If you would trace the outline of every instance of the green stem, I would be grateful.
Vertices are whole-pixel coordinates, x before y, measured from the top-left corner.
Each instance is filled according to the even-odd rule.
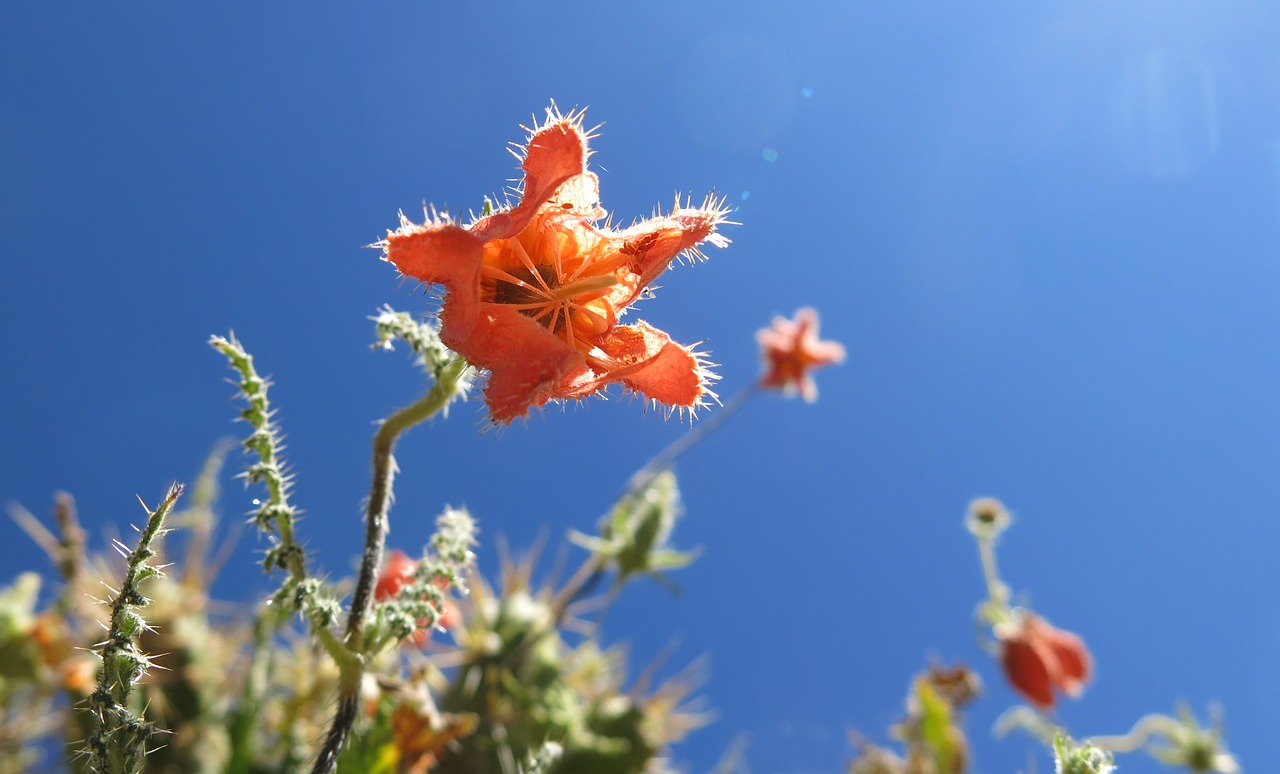
[[[429,392],[418,401],[388,417],[378,429],[373,442],[373,476],[366,514],[365,545],[347,623],[344,649],[353,656],[339,663],[339,705],[330,729],[312,770],[314,774],[327,774],[336,768],[338,756],[354,721],[358,704],[358,693],[364,670],[364,629],[370,612],[377,573],[382,564],[388,527],[387,520],[396,469],[393,454],[399,436],[413,426],[433,416],[445,408],[457,392],[468,363],[458,357],[441,369],[436,383]]]
[[[297,511],[288,500],[289,482],[281,464],[279,439],[272,417],[273,413],[268,396],[269,382],[256,373],[252,357],[237,339],[213,336],[209,343],[225,356],[241,377],[239,387],[248,407],[240,416],[255,429],[243,445],[258,454],[259,462],[250,468],[250,480],[261,481],[267,489],[267,501],[257,510],[256,519],[260,528],[277,533],[279,544],[270,550],[267,565],[268,571],[276,567],[284,569],[293,585],[302,586],[309,578],[303,549],[296,540],[293,519]],[[318,605],[313,595],[300,605],[311,631],[331,657],[345,670],[351,670],[359,658],[343,644],[330,629],[329,615],[324,605]]]
[[[985,583],[989,598],[991,603],[1001,608],[1008,608],[1008,589],[1000,579],[995,554],[993,537],[989,535],[984,535],[978,537],[978,544]]]
[[[138,648],[137,640],[147,625],[137,610],[150,603],[140,590],[142,581],[163,575],[160,568],[150,563],[158,554],[152,545],[164,532],[163,524],[183,490],[182,484],[174,483],[160,504],[149,514],[136,548],[127,554],[127,568],[120,590],[111,601],[111,614],[107,637],[99,647],[102,664],[96,689],[86,702],[96,725],[87,742],[90,769],[103,774],[134,774],[142,769],[149,742],[157,731],[152,723],[135,714],[129,705],[133,687],[145,674],[150,664],[149,657]],[[124,554],[124,546],[117,541],[117,548]]]
[[[593,576],[604,569],[605,563],[605,557],[598,553],[593,553],[575,572],[554,599],[550,609],[557,624],[563,619],[569,605],[576,599],[578,594]]]
[[[1101,749],[1118,753],[1125,753],[1137,750],[1151,737],[1159,734],[1168,737],[1174,736],[1182,729],[1177,720],[1166,715],[1152,713],[1140,718],[1128,733],[1121,735],[1091,737],[1088,742]]]

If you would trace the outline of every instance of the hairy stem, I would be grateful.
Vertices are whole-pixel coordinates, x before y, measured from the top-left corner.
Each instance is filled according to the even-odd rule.
[[[387,522],[396,468],[393,456],[395,444],[402,433],[444,409],[457,392],[467,363],[459,357],[440,370],[437,382],[427,394],[415,403],[394,413],[381,424],[373,440],[373,476],[366,514],[365,544],[345,633],[345,649],[357,657],[340,664],[339,705],[327,736],[313,768],[313,774],[327,774],[336,768],[338,756],[355,720],[358,703],[358,692],[364,669],[364,629],[371,607],[377,573],[382,563],[388,526]]]
[[[166,532],[162,525],[183,491],[183,485],[174,483],[158,506],[149,512],[135,549],[131,551],[122,543],[115,541],[115,547],[127,560],[126,572],[120,589],[109,602],[111,613],[106,640],[96,647],[102,662],[96,688],[86,702],[93,721],[93,729],[87,741],[87,750],[90,770],[102,774],[135,774],[143,768],[149,743],[157,731],[154,725],[134,712],[130,705],[133,688],[150,667],[150,658],[138,647],[137,639],[149,627],[138,611],[150,602],[139,589],[143,581],[163,575],[162,570],[151,562],[158,555],[152,544]]]
[[[281,444],[268,395],[270,383],[256,372],[252,356],[234,336],[227,338],[212,336],[209,343],[227,358],[240,377],[238,385],[248,406],[240,415],[254,430],[242,444],[259,458],[246,473],[246,480],[263,483],[269,495],[254,516],[261,530],[274,534],[278,541],[267,553],[265,565],[268,572],[277,568],[285,570],[295,593],[292,603],[303,612],[312,633],[336,662],[343,666],[357,660],[356,655],[347,649],[330,628],[336,603],[320,593],[317,585],[313,583],[306,566],[305,555],[294,534],[294,520],[297,510],[289,501],[290,477],[286,474],[281,458]]]

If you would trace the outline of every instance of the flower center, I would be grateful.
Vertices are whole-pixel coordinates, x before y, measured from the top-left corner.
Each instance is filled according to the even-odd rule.
[[[616,320],[616,311],[606,297],[619,280],[608,268],[611,262],[596,262],[594,254],[579,254],[573,240],[566,240],[553,228],[539,234],[531,249],[527,250],[519,236],[503,240],[501,247],[489,256],[482,266],[483,298],[487,301],[512,307],[521,314],[538,322],[573,346],[585,352],[594,346],[592,339],[608,331]]]

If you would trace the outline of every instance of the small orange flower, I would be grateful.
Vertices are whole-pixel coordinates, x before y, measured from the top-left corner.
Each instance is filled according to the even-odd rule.
[[[812,402],[817,398],[817,388],[809,372],[818,368],[843,361],[845,357],[844,347],[835,341],[822,341],[818,339],[819,320],[817,312],[810,307],[797,310],[794,320],[776,316],[771,327],[758,331],[757,338],[762,350],[765,370],[759,382],[761,386],[791,394],[797,392],[807,401]]]
[[[505,424],[550,400],[583,398],[615,382],[673,409],[693,410],[705,403],[711,377],[700,354],[671,340],[665,333],[642,322],[629,326],[618,325],[619,317],[679,255],[703,258],[697,247],[704,242],[721,248],[729,241],[716,231],[729,212],[712,196],[697,207],[677,201],[673,210],[622,230],[612,230],[599,203],[597,177],[587,169],[589,135],[582,128],[582,111],[562,116],[553,104],[544,122],[531,130],[522,155],[523,182],[520,203],[461,226],[434,212],[420,225],[406,220],[381,243],[387,259],[405,275],[446,288],[441,313],[441,340],[473,365],[489,371],[485,396],[492,421]]]
[[[995,634],[1002,646],[1000,660],[1006,676],[1012,686],[1034,705],[1043,710],[1051,710],[1055,702],[1055,691],[1073,698],[1079,696],[1092,674],[1092,657],[1082,639],[1076,634],[1055,628],[1034,613],[1024,612],[1018,621],[998,624],[995,628]]]
[[[407,585],[411,583],[418,563],[408,557],[402,550],[392,550],[388,554],[376,582],[374,593],[375,600],[382,601],[393,598]]]

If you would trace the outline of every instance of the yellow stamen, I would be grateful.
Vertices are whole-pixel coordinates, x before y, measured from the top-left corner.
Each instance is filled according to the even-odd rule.
[[[612,275],[591,277],[549,290],[549,295],[559,301],[569,301],[581,295],[610,288],[618,283],[618,279]]]

